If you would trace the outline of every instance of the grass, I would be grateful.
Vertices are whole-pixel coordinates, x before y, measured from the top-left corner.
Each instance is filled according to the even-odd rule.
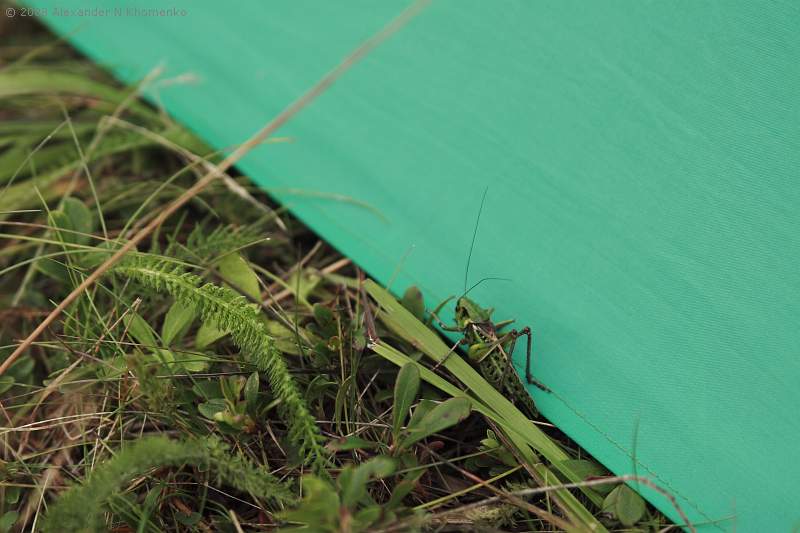
[[[222,159],[213,150],[158,110],[137,99],[135,88],[123,88],[30,20],[0,27],[4,42],[0,57],[0,361],[8,357],[53,308],[141,228],[158,220],[157,229],[78,297],[0,377],[1,404],[0,529],[67,531],[251,531],[304,527],[310,531],[551,531],[660,530],[674,528],[624,483],[607,472],[546,420],[529,420],[460,356],[428,325],[418,301],[399,301],[232,170],[162,221],[158,217]]]

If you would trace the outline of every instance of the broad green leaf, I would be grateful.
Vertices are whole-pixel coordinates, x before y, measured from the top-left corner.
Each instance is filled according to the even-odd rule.
[[[229,332],[218,329],[215,322],[211,321],[205,321],[200,327],[197,332],[195,339],[195,348],[202,350],[206,348],[213,343],[225,336]]]
[[[424,418],[438,403],[428,399],[422,399],[414,409],[413,413],[409,422],[407,425],[407,430],[411,430],[419,426],[419,424]]]
[[[330,484],[314,476],[307,476],[302,479],[303,499],[301,503],[296,509],[278,514],[279,518],[285,521],[303,524],[307,525],[307,531],[337,531],[340,521],[340,501],[338,493]]]
[[[69,283],[70,281],[69,271],[63,263],[54,259],[45,257],[47,258],[42,258],[36,261],[36,269],[50,278],[63,283]]]
[[[72,232],[72,227],[68,217],[63,211],[53,211],[49,213],[49,223],[57,232],[56,238],[62,242],[67,244],[75,242],[75,236]]]
[[[179,342],[194,320],[196,315],[196,311],[194,306],[187,306],[176,300],[166,314],[162,328],[162,340],[165,346],[169,346],[174,342]]]
[[[0,517],[0,532],[10,531],[16,522],[19,515],[17,511],[12,510],[7,512]]]
[[[300,276],[295,270],[286,281],[286,287],[296,296],[298,301],[307,307],[311,307],[307,299],[308,295],[317,287],[322,278],[317,274],[313,272],[308,272],[304,271]]]
[[[428,412],[414,427],[407,430],[406,436],[401,442],[400,447],[405,448],[418,441],[443,430],[453,426],[468,417],[471,411],[471,401],[463,397],[449,399],[439,404]]]
[[[188,372],[201,372],[207,369],[211,360],[209,357],[204,354],[193,352],[182,352],[178,355],[177,355],[170,351],[171,354],[174,361],[181,366]]]
[[[236,289],[256,300],[260,300],[260,290],[258,278],[256,274],[242,256],[236,253],[229,253],[221,258],[215,265],[222,278]]]
[[[155,349],[158,345],[154,331],[150,326],[139,314],[134,311],[130,311],[124,318],[124,322],[126,326],[128,334],[138,343],[150,349]]]
[[[273,339],[278,350],[286,354],[297,355],[302,355],[302,352],[297,342],[297,333],[280,322],[273,320],[265,320],[268,332]]]
[[[340,478],[342,494],[342,504],[347,507],[352,508],[367,496],[366,486],[369,481],[373,479],[380,479],[390,475],[395,471],[395,463],[391,458],[384,456],[377,456],[361,464],[353,470],[349,476],[345,476],[345,479]]]
[[[201,398],[206,400],[215,399],[222,399],[222,395],[219,381],[207,379],[205,380],[197,380],[192,387],[194,394]]]
[[[75,198],[68,197],[63,200],[61,209],[69,223],[69,228],[75,232],[63,235],[66,242],[72,242],[80,244],[86,244],[89,240],[89,235],[93,230],[93,217],[89,208],[81,201]]]
[[[393,434],[396,441],[410,408],[417,396],[420,384],[420,374],[418,368],[412,364],[406,364],[401,369],[395,382],[393,412]]]
[[[625,484],[621,484],[612,490],[605,499],[603,503],[603,511],[612,513],[624,526],[629,527],[637,523],[643,516],[646,510],[644,500],[635,491]]]
[[[425,309],[423,295],[417,286],[410,286],[405,292],[401,300],[401,304],[413,315],[419,320],[423,320],[424,318]]]
[[[210,420],[215,420],[215,414],[226,411],[226,404],[224,400],[220,398],[214,398],[198,405],[198,410],[202,415]]]

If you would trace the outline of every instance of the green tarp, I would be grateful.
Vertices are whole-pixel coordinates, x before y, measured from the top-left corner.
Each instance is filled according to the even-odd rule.
[[[437,0],[416,20],[372,54],[280,133],[295,142],[260,147],[239,166],[318,232],[384,283],[400,265],[394,290],[418,283],[432,302],[460,292],[473,224],[484,187],[489,188],[471,267],[471,282],[485,276],[511,278],[482,285],[473,296],[498,308],[498,318],[515,317],[536,331],[536,373],[556,394],[532,391],[544,414],[615,472],[644,474],[671,492],[703,531],[787,531],[800,525],[798,441],[800,437],[800,269],[800,185],[800,14],[795,3],[729,1],[629,2]],[[185,8],[185,14],[71,14],[62,10],[98,5],[78,0],[32,0],[28,4],[50,9],[44,21],[126,81],[134,82],[162,63],[166,77],[192,73],[195,82],[156,86],[149,95],[215,147],[228,147],[244,140],[407,4],[399,1],[184,2],[114,3],[119,6]],[[379,209],[386,219],[353,204],[293,192],[288,189],[349,195]],[[647,490],[646,495],[673,519],[679,519],[666,500]]]

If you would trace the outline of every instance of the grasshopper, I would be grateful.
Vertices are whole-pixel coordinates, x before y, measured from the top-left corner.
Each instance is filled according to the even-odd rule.
[[[506,330],[514,321],[508,320],[496,323],[492,321],[493,308],[483,308],[466,295],[481,283],[494,278],[484,278],[470,288],[466,288],[469,275],[469,266],[488,187],[484,192],[474,231],[466,266],[464,292],[456,301],[454,327],[443,324],[438,318],[437,314],[452,297],[441,303],[432,314],[444,331],[461,332],[463,336],[459,343],[466,346],[468,359],[494,388],[509,397],[514,403],[519,402],[530,416],[535,416],[537,412],[533,401],[520,377],[513,368],[512,357],[518,337],[526,336],[526,352],[525,380],[545,392],[552,392],[548,387],[533,377],[531,370],[533,335],[530,327]]]
[[[492,321],[493,308],[483,308],[465,295],[457,299],[455,310],[455,325],[451,326],[438,322],[444,331],[459,332],[463,335],[459,343],[466,346],[467,359],[495,389],[505,395],[514,403],[519,403],[530,416],[536,416],[537,412],[533,401],[520,377],[513,368],[511,359],[518,337],[526,336],[526,352],[525,381],[546,392],[550,392],[549,388],[531,375],[531,366],[533,335],[529,327],[505,330],[514,320],[508,320],[496,323]],[[439,309],[446,303],[449,299],[439,305]]]

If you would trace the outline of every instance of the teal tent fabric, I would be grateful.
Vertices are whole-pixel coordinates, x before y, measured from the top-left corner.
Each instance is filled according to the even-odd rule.
[[[554,395],[531,391],[545,415],[615,472],[647,475],[672,493],[702,531],[787,531],[800,524],[798,441],[800,437],[800,311],[800,212],[800,41],[798,4],[787,2],[556,2],[436,0],[420,17],[372,54],[281,132],[295,142],[260,147],[239,166],[318,232],[384,283],[400,268],[395,291],[413,283],[422,287],[431,302],[461,291],[472,226],[484,187],[489,187],[471,268],[472,280],[491,275],[512,281],[484,283],[473,296],[536,331],[536,376],[555,390]],[[53,14],[53,8],[97,7],[81,0],[29,0],[28,4],[51,9],[45,21],[124,80],[133,83],[161,63],[168,77],[190,72],[195,82],[153,88],[150,96],[215,147],[231,146],[247,137],[407,4],[399,1],[289,2],[172,2],[187,11],[184,16],[70,16]],[[346,194],[376,207],[385,218],[356,205],[295,193],[288,189]],[[644,491],[672,519],[680,519],[663,497]]]

